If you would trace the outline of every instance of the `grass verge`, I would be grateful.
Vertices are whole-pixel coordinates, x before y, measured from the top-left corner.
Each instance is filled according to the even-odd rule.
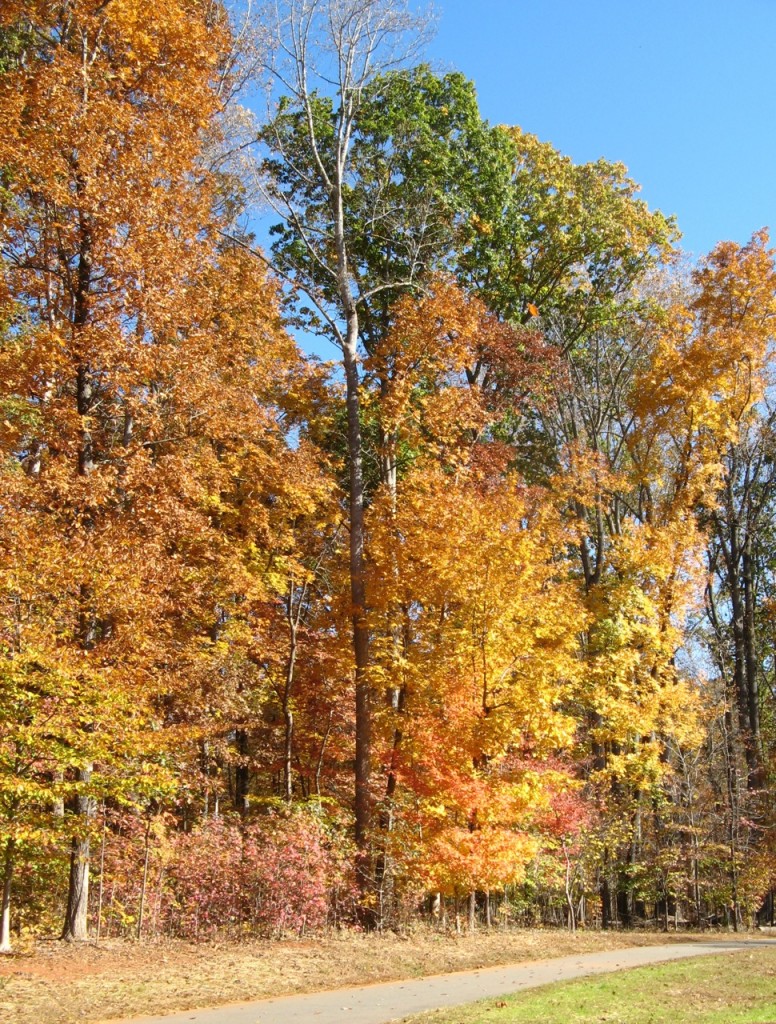
[[[776,1024],[776,949],[755,949],[638,968],[577,981],[560,983],[512,996],[406,1018],[404,1024]]]

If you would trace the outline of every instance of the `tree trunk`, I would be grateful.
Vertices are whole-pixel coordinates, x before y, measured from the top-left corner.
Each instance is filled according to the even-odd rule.
[[[294,606],[295,585],[293,577],[289,580],[289,587],[286,605],[286,616],[289,632],[289,651],[282,705],[284,721],[284,799],[290,804],[293,798],[293,773],[292,766],[294,719],[291,701],[293,691],[298,643],[298,629],[304,597],[304,590],[300,593],[298,607]]]
[[[10,937],[10,917],[12,882],[15,857],[15,842],[14,838],[8,838],[6,842],[3,875],[2,905],[0,909],[0,953],[7,953],[12,951]]]
[[[72,839],[68,896],[64,927],[61,938],[67,941],[82,941],[88,939],[88,907],[89,885],[90,841],[88,829],[95,812],[95,801],[88,795],[79,794],[75,799],[74,811],[83,822],[83,832]],[[76,771],[77,782],[87,785],[91,782],[92,765]]]
[[[604,877],[601,882],[600,888],[601,910],[601,925],[603,930],[608,930],[611,925],[611,895],[608,877]]]
[[[244,729],[238,729],[235,733],[235,742],[238,758],[235,768],[235,786],[234,797],[235,809],[243,816],[247,813],[249,806],[249,799],[248,794],[250,777],[248,765],[246,762],[248,754],[248,732]]]
[[[747,737],[747,762],[750,769],[748,784],[749,788],[758,788],[761,783],[760,758],[760,724],[756,645],[755,608],[756,599],[751,534],[748,533],[743,546],[742,559],[743,603],[743,643],[745,688],[749,723],[749,733]]]
[[[107,833],[105,801],[103,797],[102,806],[102,828],[100,850],[99,881],[97,907],[96,938],[98,942],[101,936],[103,903],[104,895],[104,871]]]
[[[350,571],[353,641],[355,669],[355,836],[357,851],[356,871],[359,890],[364,898],[372,887],[369,846],[372,803],[371,796],[371,690],[368,677],[369,647],[364,566],[364,499],[357,349],[358,321],[354,306],[348,317],[348,330],[343,352],[346,381],[350,491]]]
[[[381,845],[377,866],[381,877],[381,888],[383,915],[387,906],[390,916],[394,911],[393,871],[390,859],[388,834],[394,829],[394,799],[397,782],[396,770],[399,750],[403,737],[403,729],[400,724],[404,703],[405,690],[399,665],[407,639],[406,618],[404,628],[399,622],[400,609],[394,606],[391,618],[390,635],[393,658],[385,699],[394,723],[392,748],[389,761],[383,809],[380,815]],[[379,441],[379,460],[381,483],[387,489],[391,499],[390,514],[395,519],[397,504],[396,432],[392,430],[387,431],[381,423]],[[386,375],[382,375],[380,381],[381,402],[385,403],[390,387],[390,381]],[[398,590],[399,570],[395,548],[391,552],[393,578]],[[396,539],[394,528],[394,544]]]
[[[80,941],[88,938],[88,901],[90,874],[90,843],[89,830],[96,811],[95,799],[82,791],[91,784],[93,764],[89,763],[84,767],[76,769],[75,776],[80,791],[71,804],[71,812],[81,821],[76,826],[72,840],[67,907],[61,939],[68,941]],[[92,594],[90,587],[82,584],[80,595],[81,608],[79,626],[80,641],[83,651],[90,651],[97,641],[97,619],[91,606]]]
[[[571,858],[565,840],[563,840],[562,847],[565,863],[565,890],[568,912],[568,927],[571,932],[576,932],[576,919],[575,910],[573,902],[573,885],[571,867]]]
[[[749,705],[746,675],[746,657],[744,627],[745,611],[740,577],[737,571],[730,574],[729,586],[732,616],[732,626],[734,653],[734,675],[736,698],[739,722],[739,729],[742,735],[748,736],[750,732]]]
[[[696,919],[696,927],[700,930],[705,930],[705,924],[703,920],[701,893],[699,870],[700,844],[696,831],[694,829],[693,834],[693,854],[692,873],[693,897]]]
[[[73,811],[82,822],[72,840],[67,907],[62,935],[62,939],[69,941],[84,940],[88,937],[88,908],[90,845],[89,828],[95,809],[94,799],[80,791],[73,802]],[[76,408],[81,421],[81,436],[78,454],[78,475],[87,478],[95,467],[95,452],[91,426],[91,418],[96,398],[92,371],[85,361],[80,361],[76,373]],[[79,215],[80,242],[73,316],[74,341],[80,348],[80,334],[89,322],[89,305],[92,276],[92,226],[87,213]],[[89,584],[82,584],[80,590],[80,604],[78,630],[80,646],[84,652],[91,650],[97,641],[98,629],[97,618],[92,604],[93,596]],[[89,764],[76,770],[76,781],[87,788],[91,781],[93,765]],[[76,166],[77,193],[81,194],[87,185],[80,171]],[[93,527],[94,523],[87,518],[87,526]]]
[[[150,840],[151,820],[149,815],[146,826],[144,844],[144,861],[140,897],[136,936],[139,941],[142,936],[147,886],[150,849]]]
[[[732,483],[728,479],[727,492],[727,523],[717,520],[717,530],[725,565],[726,583],[730,601],[734,656],[734,679],[736,707],[738,715],[739,732],[743,742],[749,775],[748,786],[752,788],[758,784],[758,769],[757,742],[759,730],[759,716],[754,645],[754,591],[751,555],[751,537],[746,533],[741,538],[742,527],[739,521],[732,493]],[[728,472],[732,475],[735,470],[733,466]]]

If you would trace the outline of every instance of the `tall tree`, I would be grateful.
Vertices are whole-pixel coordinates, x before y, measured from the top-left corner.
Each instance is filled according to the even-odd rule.
[[[118,582],[114,529],[132,485],[131,454],[150,451],[137,430],[137,410],[148,392],[147,361],[160,351],[151,343],[176,337],[180,308],[173,295],[184,279],[201,267],[210,247],[200,228],[207,223],[213,190],[195,178],[202,134],[217,106],[213,82],[226,38],[221,8],[208,3],[105,3],[79,0],[54,8],[45,3],[8,3],[2,10],[2,27],[24,37],[24,55],[0,77],[0,107],[6,128],[0,148],[4,180],[2,208],[3,299],[13,318],[3,357],[13,368],[5,382],[7,400],[18,402],[24,413],[6,421],[4,443],[25,470],[26,500],[56,510],[63,536],[81,553],[80,577],[68,580],[77,595],[70,625],[58,635],[80,651],[83,681],[96,679],[85,666],[112,663],[110,648],[123,611],[106,598],[108,578]],[[89,819],[93,813],[94,757],[87,753],[91,743],[78,741],[73,749],[73,836],[68,904],[63,938],[86,938],[89,876]],[[106,724],[86,715],[81,721],[81,736],[98,733]]]
[[[713,537],[709,556],[710,568],[718,579],[718,593],[708,590],[708,612],[721,644],[717,646],[718,663],[723,676],[733,675],[730,682],[747,760],[750,787],[756,788],[762,783],[764,764],[760,724],[760,687],[763,660],[758,639],[758,563],[762,563],[763,545],[769,522],[776,483],[774,472],[774,415],[771,405],[773,338],[776,321],[774,255],[765,232],[760,232],[746,245],[720,244],[695,274],[697,293],[692,308],[699,330],[712,350],[724,352],[724,369],[711,364],[708,373],[723,386],[727,380],[728,394],[715,400],[715,415],[724,417],[715,435],[720,474],[717,502],[706,511]],[[732,640],[732,659],[724,656],[726,632]]]
[[[386,74],[406,60],[416,46],[424,19],[413,16],[404,0],[293,0],[280,6],[275,27],[277,59],[269,69],[283,98],[262,139],[270,152],[264,166],[267,176],[267,197],[284,222],[275,251],[275,266],[294,287],[301,288],[312,301],[316,321],[341,350],[346,389],[350,571],[356,708],[355,821],[361,891],[369,889],[368,837],[372,813],[371,774],[372,688],[369,675],[370,653],[365,570],[364,480],[359,359],[370,307],[381,294],[412,286],[424,265],[423,250],[430,232],[442,219],[435,213],[427,229],[400,234],[394,185],[402,168],[394,168],[390,154],[394,138],[376,114],[365,116],[368,94]],[[365,249],[374,251],[376,234],[386,240],[382,250],[398,244],[398,259],[382,263],[386,276],[364,275]],[[375,157],[374,137],[380,137],[380,158]],[[407,170],[407,146],[399,156]],[[419,213],[402,199],[402,210]],[[411,134],[405,118],[402,125],[405,135]],[[360,198],[353,204],[354,189]]]

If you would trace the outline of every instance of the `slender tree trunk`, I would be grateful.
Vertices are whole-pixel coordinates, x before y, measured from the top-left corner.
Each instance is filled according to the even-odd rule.
[[[739,789],[735,747],[733,741],[733,715],[727,710],[724,717],[725,738],[726,778],[728,794],[729,814],[729,827],[728,834],[730,874],[734,930],[738,932],[738,914],[739,892],[737,854],[739,843]]]
[[[200,764],[202,773],[206,781],[203,796],[203,818],[208,819],[210,812],[210,787],[207,781],[210,776],[210,769],[209,746],[207,739],[203,739],[200,743]]]
[[[364,499],[357,348],[358,321],[354,306],[348,317],[348,331],[343,352],[346,382],[350,487],[350,570],[353,640],[355,663],[355,835],[357,850],[357,879],[361,896],[367,896],[372,886],[370,866],[369,839],[372,808],[371,783],[371,738],[372,724],[371,691],[368,675],[369,647],[364,566]]]
[[[95,811],[95,801],[86,791],[92,779],[93,765],[89,763],[76,769],[75,776],[81,790],[73,801],[72,809],[81,823],[72,839],[67,907],[61,939],[69,941],[85,940],[88,936],[88,906],[90,859],[90,840],[89,831]],[[81,436],[78,454],[78,475],[87,478],[95,468],[95,452],[91,424],[95,395],[92,369],[81,356],[76,373],[76,408],[81,421]],[[88,215],[83,213],[79,215],[80,244],[74,301],[73,340],[76,347],[80,347],[82,330],[89,324],[89,309],[92,278],[92,225]],[[82,650],[90,651],[97,641],[97,619],[92,605],[93,597],[91,589],[86,583],[80,587],[79,639]],[[76,179],[78,194],[83,193],[87,183],[76,165]]]
[[[153,913],[152,928],[152,936],[156,937],[158,933],[158,923],[160,914],[163,895],[164,879],[165,874],[164,865],[160,869],[155,904]]]
[[[331,179],[324,173],[329,188],[339,301],[346,325],[345,335],[342,339],[343,366],[345,374],[347,419],[347,443],[349,470],[349,566],[355,674],[355,749],[354,796],[357,881],[364,909],[372,886],[369,844],[372,807],[371,780],[371,741],[372,723],[371,690],[368,674],[370,651],[367,612],[365,570],[364,493],[358,363],[359,321],[357,304],[352,292],[345,224],[345,212],[343,194],[351,128],[346,114],[337,141],[334,173]],[[365,923],[369,923],[369,913],[361,913]],[[352,100],[342,96],[343,105]]]
[[[747,533],[742,553],[743,607],[743,621],[744,675],[749,724],[749,734],[747,738],[747,761],[750,769],[749,788],[756,788],[761,784],[760,757],[760,723],[756,644],[755,609],[756,599],[751,535]]]
[[[149,815],[146,825],[144,847],[144,861],[137,926],[136,936],[139,941],[141,939],[144,920],[144,914],[147,885],[150,850],[150,840],[151,820]]]
[[[700,847],[699,839],[693,821],[693,837],[692,835],[693,849],[692,879],[693,885],[693,896],[696,918],[696,925],[699,930],[705,930],[705,922],[703,921],[702,910],[701,893],[699,869]]]
[[[751,732],[751,727],[749,711],[749,697],[747,689],[746,666],[745,611],[740,577],[737,572],[732,574],[729,583],[732,617],[732,627],[734,651],[734,678],[740,733],[747,738]]]
[[[72,802],[71,811],[76,817],[76,830],[72,839],[67,906],[61,939],[68,941],[81,941],[88,938],[88,906],[90,875],[90,829],[96,810],[95,799],[88,794],[94,767],[91,762],[75,770],[75,778],[79,786],[79,792]],[[81,607],[79,629],[81,645],[84,651],[89,651],[95,646],[97,635],[97,620],[91,605],[92,596],[91,589],[84,585],[81,589],[80,597]]]
[[[605,874],[601,882],[600,888],[601,910],[601,925],[603,930],[608,930],[611,925],[611,898],[610,887],[608,878]],[[605,859],[605,870],[609,869]]]
[[[6,840],[3,873],[2,905],[0,909],[0,953],[7,953],[12,951],[10,936],[10,918],[12,883],[15,859],[16,845],[14,838],[9,838]]]
[[[737,443],[731,444],[727,453],[724,501],[715,517],[715,525],[724,567],[720,580],[730,600],[735,659],[736,701],[741,735],[748,768],[747,788],[759,789],[764,782],[763,757],[760,741],[760,714],[757,636],[755,617],[757,596],[756,583],[755,544],[762,528],[767,526],[761,518],[767,516],[776,480],[771,459],[767,455],[767,446],[772,443],[774,418],[772,414],[762,427],[767,431],[752,443],[745,430]]]
[[[106,814],[105,801],[103,798],[102,807],[102,829],[100,849],[100,867],[98,893],[97,908],[96,935],[96,939],[98,942],[101,936],[103,903],[104,895],[104,871],[106,844]]]
[[[565,862],[565,892],[568,910],[568,927],[571,932],[576,932],[576,920],[575,909],[573,903],[573,888],[571,874],[571,864],[570,855],[564,839],[562,846]]]
[[[234,800],[235,808],[243,817],[249,809],[249,798],[248,794],[250,777],[247,761],[248,753],[248,732],[244,729],[237,729],[235,735],[235,742],[238,760],[235,766],[235,779]]]
[[[293,691],[298,643],[298,628],[300,619],[303,595],[299,595],[299,604],[296,610],[294,605],[295,585],[293,577],[289,580],[289,587],[286,605],[286,616],[289,632],[289,650],[282,706],[285,727],[284,734],[284,799],[290,804],[293,798],[293,772],[292,767],[294,718],[291,700]]]
[[[750,556],[751,539],[746,536],[741,541],[741,528],[738,522],[729,484],[727,506],[729,525],[726,531],[722,522],[716,525],[723,552],[726,572],[726,583],[730,601],[734,656],[734,672],[735,696],[739,728],[749,772],[749,788],[758,785],[757,735],[759,731],[759,717],[754,649],[754,600],[751,559],[747,554],[747,548]]]

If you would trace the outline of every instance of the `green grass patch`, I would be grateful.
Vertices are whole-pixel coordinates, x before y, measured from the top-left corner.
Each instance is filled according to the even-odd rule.
[[[638,968],[577,981],[555,984],[513,996],[491,999],[464,1007],[437,1011],[406,1019],[406,1024],[776,1024],[776,949],[755,949]]]

